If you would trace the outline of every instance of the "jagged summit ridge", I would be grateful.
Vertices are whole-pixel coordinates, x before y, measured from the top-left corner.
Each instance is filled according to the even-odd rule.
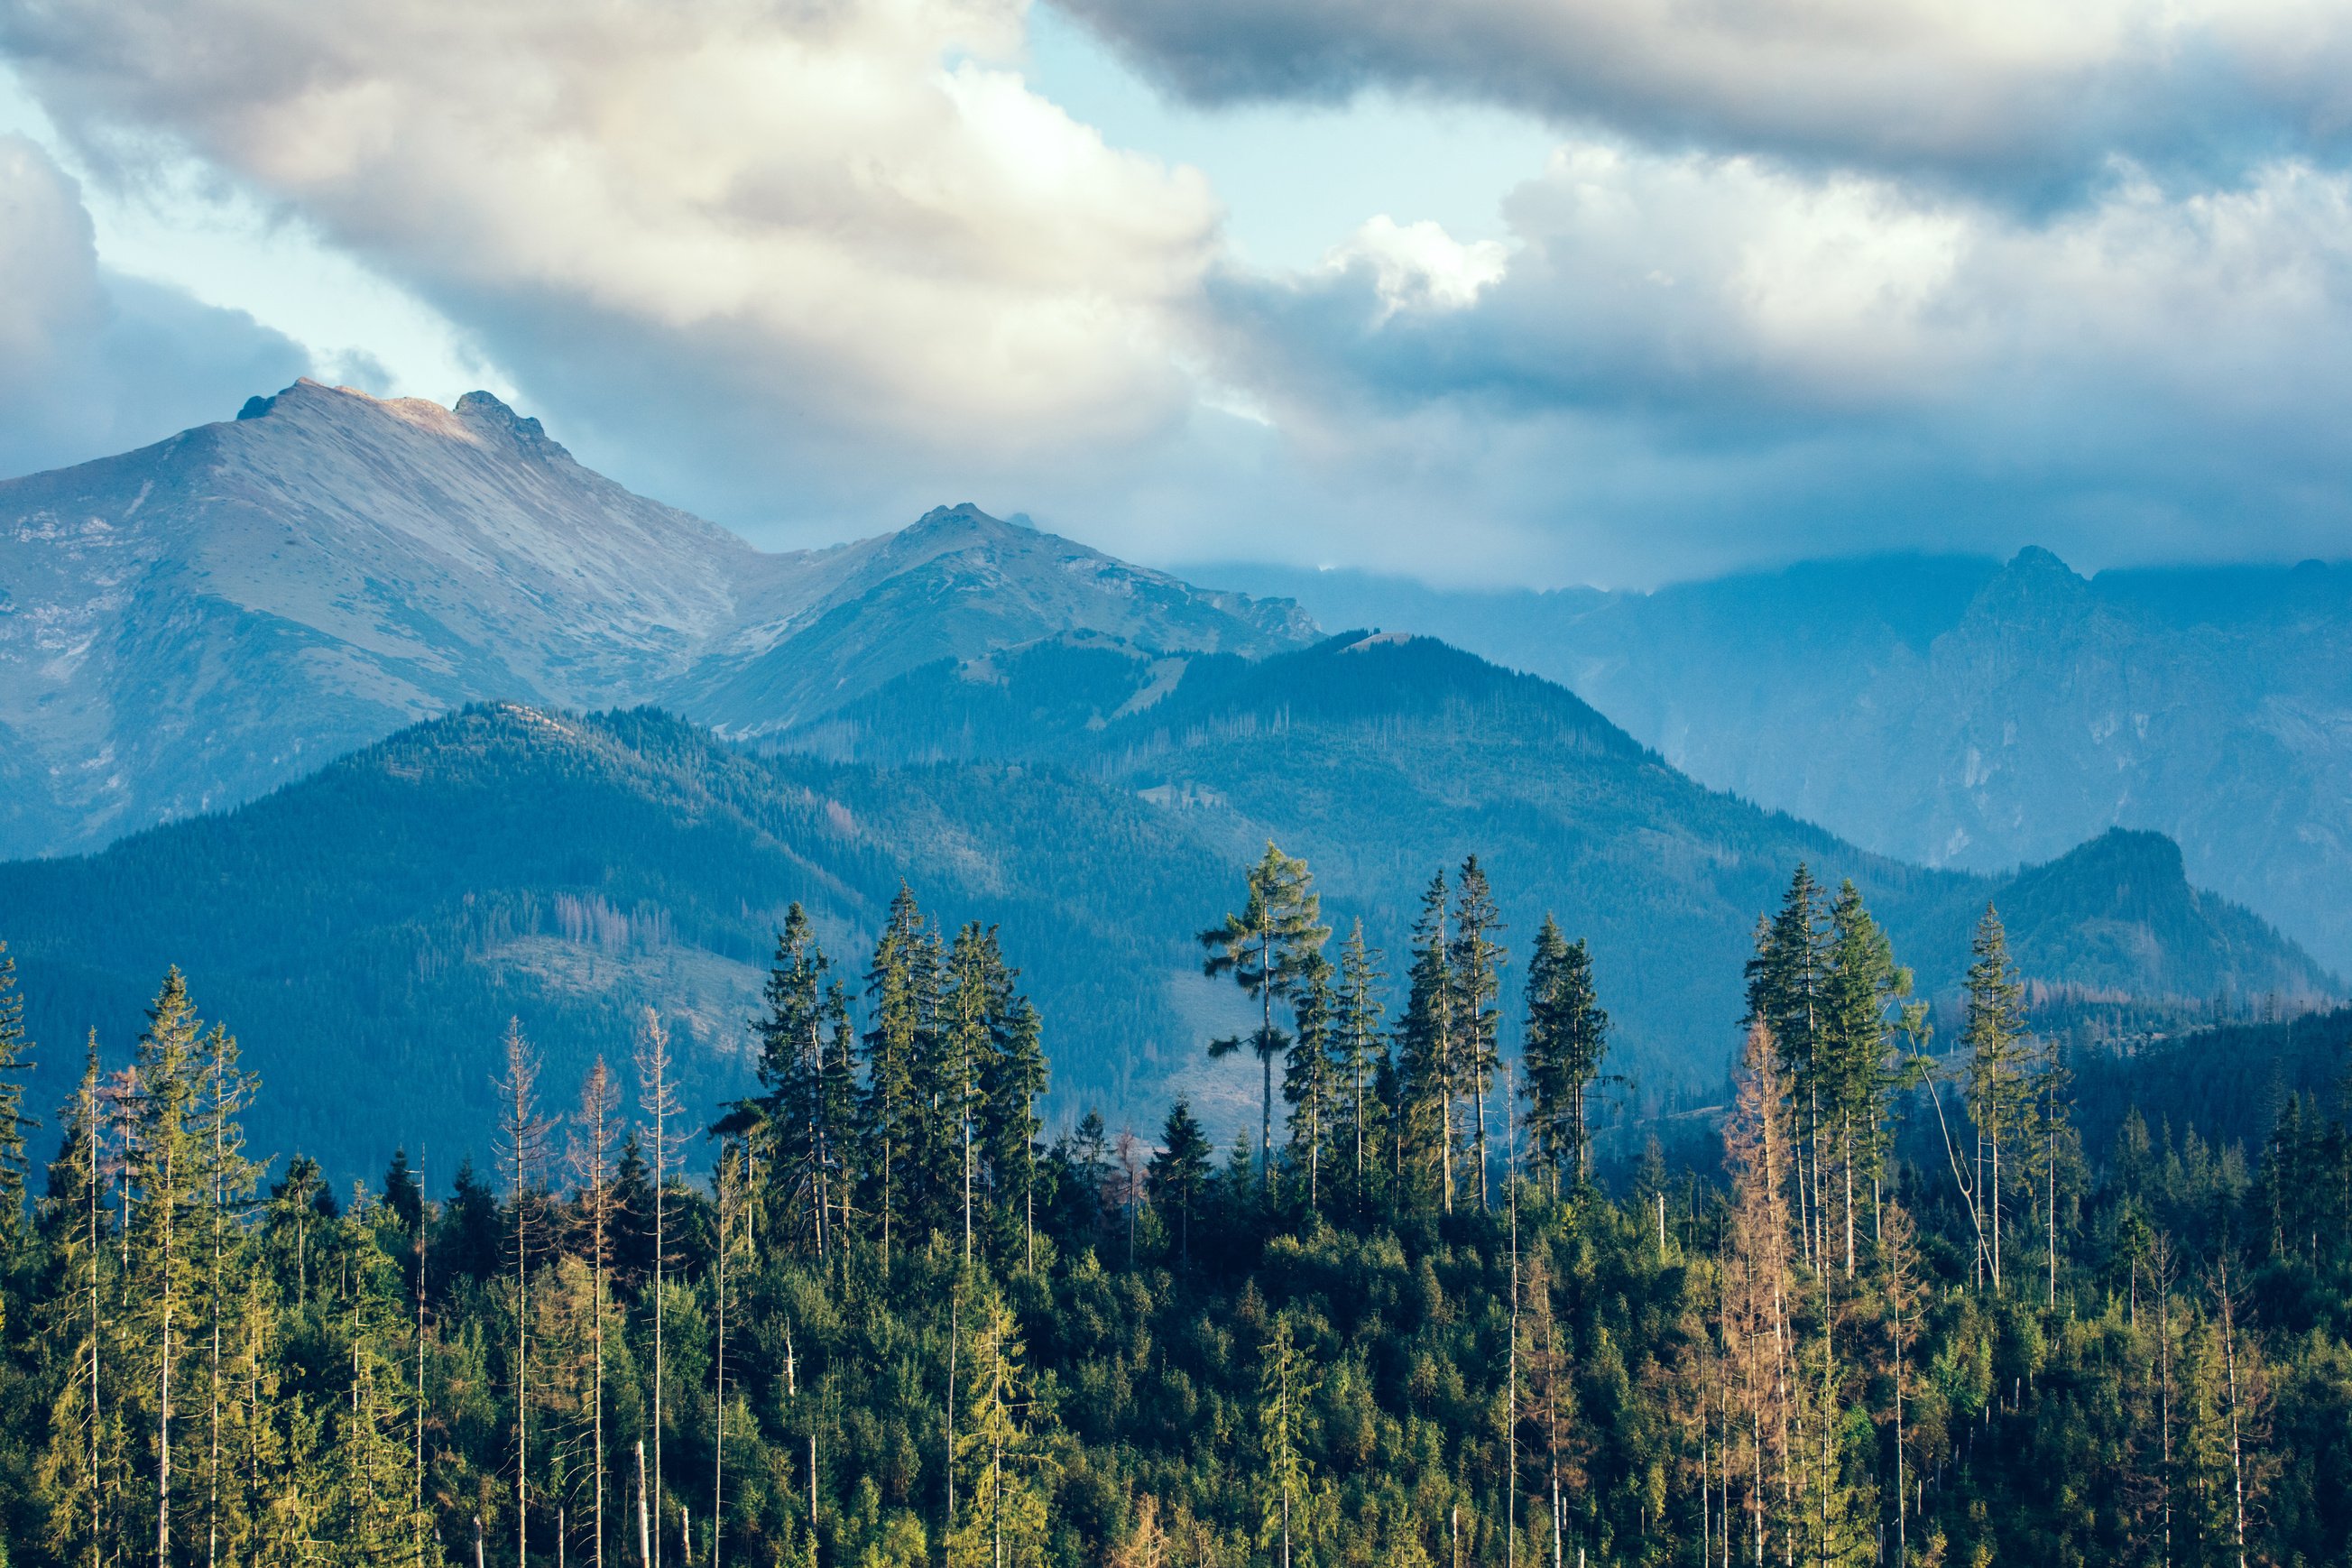
[[[824,550],[764,553],[717,524],[642,497],[579,463],[539,422],[480,390],[447,407],[423,398],[385,399],[307,379],[148,448],[0,484],[0,856],[85,847],[137,826],[247,799],[412,721],[484,698],[581,709],[662,700],[743,733],[787,728],[928,657],[973,655],[1069,630],[1098,630],[1149,645],[1267,652],[1312,630],[1294,605],[1207,593],[964,504],[933,510],[910,529]]]

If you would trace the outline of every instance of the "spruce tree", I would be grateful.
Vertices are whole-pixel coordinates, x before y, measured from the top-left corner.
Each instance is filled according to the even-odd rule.
[[[1334,1050],[1340,1020],[1331,965],[1319,951],[1307,954],[1293,992],[1294,1029],[1286,1054],[1282,1093],[1288,1109],[1288,1156],[1293,1171],[1304,1167],[1307,1176],[1307,1202],[1310,1208],[1320,1208],[1321,1173],[1334,1120]]]
[[[50,1164],[39,1220],[47,1268],[39,1327],[47,1357],[61,1372],[48,1412],[48,1436],[36,1479],[48,1504],[48,1546],[59,1563],[97,1568],[109,1555],[107,1467],[101,1451],[108,1411],[109,1327],[106,1308],[111,1255],[105,1202],[102,1142],[106,1127],[95,1030],[89,1037],[85,1068],[74,1095],[63,1108],[63,1143]]]
[[[199,1124],[204,1070],[203,1027],[179,970],[172,969],[157,996],[138,1045],[135,1109],[127,1176],[135,1198],[126,1240],[125,1298],[138,1340],[141,1381],[134,1398],[148,1449],[143,1479],[150,1491],[152,1551],[159,1568],[172,1561],[176,1512],[189,1508],[180,1455],[190,1440],[184,1409],[204,1289],[205,1219],[209,1195],[208,1154]]]
[[[1892,1013],[1911,992],[1911,974],[1895,964],[1889,939],[1869,913],[1852,880],[1844,881],[1832,908],[1830,948],[1822,994],[1819,1052],[1839,1176],[1844,1273],[1851,1279],[1855,1270],[1856,1181],[1869,1181],[1874,1193],[1884,1158],[1886,1104],[1898,1079],[1892,1056],[1896,1029]]]
[[[1455,1078],[1456,1091],[1468,1102],[1467,1115],[1474,1118],[1477,1206],[1483,1213],[1489,1205],[1489,1173],[1487,1105],[1493,1079],[1499,1065],[1500,972],[1507,961],[1507,951],[1493,936],[1504,928],[1487,879],[1475,854],[1468,856],[1460,872],[1453,928],[1451,968],[1460,993],[1457,1006],[1461,1056]]]
[[[1965,1040],[1969,1053],[1967,1087],[1970,1119],[1978,1134],[1976,1192],[1977,1229],[1981,1241],[1979,1266],[1988,1268],[1996,1291],[2003,1288],[2003,1186],[2014,1174],[2015,1149],[2032,1089],[2026,1074],[2025,1025],[2021,1011],[2022,987],[2010,961],[2003,927],[1994,908],[1989,903],[1972,939],[1972,962],[1966,977]],[[2011,1169],[2004,1173],[2005,1155]]]
[[[1214,1152],[1187,1100],[1180,1097],[1171,1107],[1162,1131],[1160,1148],[1150,1163],[1150,1184],[1155,1205],[1176,1220],[1180,1265],[1189,1268],[1189,1240],[1191,1228],[1206,1194]]]
[[[1037,1108],[1048,1087],[1048,1065],[1042,1040],[1042,1019],[1027,997],[1009,993],[1012,973],[1004,975],[1007,994],[1001,994],[992,1017],[993,1050],[982,1085],[981,1138],[992,1190],[1002,1196],[1017,1193],[1024,1271],[1034,1271],[1035,1195],[1037,1192],[1039,1140],[1043,1126]]]
[[[993,930],[970,921],[958,932],[947,959],[947,985],[941,1005],[941,1103],[952,1129],[956,1167],[954,1178],[963,1261],[968,1268],[972,1263],[975,1234],[974,1203],[981,1167],[982,1131],[987,1110],[987,1092],[1003,1035],[1003,1016],[1009,982]]]
[[[1798,865],[1779,912],[1759,923],[1755,957],[1748,964],[1748,1021],[1763,1023],[1775,1045],[1794,1115],[1790,1166],[1797,1202],[1797,1226],[1803,1257],[1811,1263],[1827,1245],[1821,1164],[1824,1107],[1833,1104],[1832,1086],[1824,1081],[1830,1065],[1824,1047],[1830,936],[1821,906],[1821,890],[1805,864]]]
[[[1610,1016],[1600,1005],[1585,941],[1568,943],[1553,918],[1547,913],[1529,963],[1526,1001],[1525,1071],[1534,1162],[1556,1194],[1564,1173],[1581,1183],[1588,1178],[1590,1140],[1588,1099],[1606,1055]]]
[[[1376,1077],[1379,1058],[1384,1054],[1385,1003],[1381,986],[1387,977],[1380,967],[1383,956],[1366,943],[1361,919],[1353,921],[1340,957],[1333,1038],[1334,1093],[1339,1101],[1351,1167],[1356,1202],[1363,1201],[1369,1166],[1378,1164]]]
[[[37,1122],[25,1113],[23,1080],[34,1066],[23,1021],[24,999],[17,988],[15,962],[5,941],[0,941],[0,1237],[10,1237],[24,1221],[28,1172],[26,1133]]]
[[[578,1206],[585,1232],[584,1248],[591,1279],[590,1312],[591,1412],[590,1488],[596,1568],[604,1565],[605,1479],[605,1331],[608,1315],[606,1292],[614,1231],[614,1149],[620,1124],[619,1089],[601,1056],[583,1080],[573,1121],[570,1159],[579,1194]]]
[[[1307,953],[1319,952],[1330,932],[1319,924],[1319,902],[1307,862],[1283,854],[1270,839],[1260,862],[1248,872],[1244,907],[1198,936],[1206,952],[1202,972],[1212,979],[1228,976],[1262,1008],[1261,1026],[1245,1040],[1238,1036],[1212,1040],[1207,1050],[1216,1059],[1247,1047],[1259,1059],[1262,1070],[1262,1111],[1258,1154],[1261,1185],[1270,1190],[1272,1165],[1271,1116],[1274,1095],[1273,1064],[1288,1041],[1274,1022],[1275,1002],[1292,995],[1303,973]]]
[[[1265,1467],[1263,1475],[1266,1499],[1262,1538],[1270,1544],[1278,1541],[1281,1568],[1291,1568],[1295,1519],[1308,1489],[1312,1468],[1306,1449],[1308,1412],[1319,1383],[1307,1351],[1297,1343],[1290,1315],[1286,1312],[1276,1316],[1270,1337],[1262,1348],[1257,1411],[1259,1449]]]
[[[909,889],[900,884],[865,980],[870,1026],[863,1037],[866,1068],[863,1111],[866,1179],[870,1187],[869,1206],[878,1224],[881,1264],[887,1274],[895,1235],[905,1223],[909,1205],[921,1197],[921,1181],[932,1144],[939,1107],[929,1097],[936,1067],[937,990],[927,925]]]
[[[766,1179],[785,1215],[789,1242],[824,1259],[837,1240],[828,1234],[842,1145],[847,1133],[843,1107],[835,1103],[828,1050],[837,1027],[845,1026],[845,1004],[803,906],[794,901],[788,909],[762,995],[769,1010],[753,1025],[760,1040],[758,1073],[763,1093],[718,1125],[720,1136],[758,1137],[767,1149]]]
[[[1447,886],[1441,871],[1426,889],[1416,925],[1405,1010],[1399,1023],[1395,1090],[1399,1121],[1395,1140],[1401,1164],[1423,1179],[1433,1174],[1440,1206],[1450,1215],[1454,1198],[1454,1107],[1457,1093],[1459,1033],[1456,1014],[1459,994],[1453,969]]]
[[[947,1560],[951,1568],[1041,1568],[1046,1561],[1048,1510],[1045,1487],[1047,1458],[1038,1436],[1022,1340],[1013,1314],[995,1290],[985,1289],[972,1305],[959,1355],[962,1415],[953,1434],[950,1463],[961,1507],[946,1535]]]
[[[514,1286],[513,1350],[510,1373],[513,1387],[517,1563],[529,1563],[530,1439],[530,1275],[539,1248],[544,1203],[543,1171],[552,1123],[540,1112],[537,1086],[541,1069],[540,1057],[521,1032],[519,1018],[511,1018],[502,1043],[502,1065],[494,1085],[501,1110],[500,1154],[507,1169],[510,1208],[508,1260]]]

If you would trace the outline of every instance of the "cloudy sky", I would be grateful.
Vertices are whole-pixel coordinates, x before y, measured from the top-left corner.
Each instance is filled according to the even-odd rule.
[[[53,466],[156,438],[302,374],[446,402],[477,385],[509,397],[597,468],[779,546],[870,533],[966,498],[1155,563],[1262,558],[1404,571],[1445,583],[1642,584],[1809,555],[2047,543],[2077,563],[2352,555],[2352,4],[2284,0],[1751,0],[1737,6],[1648,0],[0,0],[0,471]]]

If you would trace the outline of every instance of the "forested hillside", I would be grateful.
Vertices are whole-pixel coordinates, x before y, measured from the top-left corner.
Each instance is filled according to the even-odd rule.
[[[2352,962],[2352,795],[2344,742],[2352,704],[2352,568],[2319,562],[2136,567],[2080,575],[2048,550],[2026,549],[2012,558],[1900,555],[1816,562],[1638,592],[1446,593],[1359,573],[1202,568],[1200,580],[1292,595],[1328,626],[1368,625],[1427,633],[1569,686],[1696,779],[1822,824],[1851,842],[1910,861],[1987,871],[2048,858],[2113,826],[2162,832],[2183,847],[2190,878],[2263,913],[2335,968]]]
[[[1271,660],[1145,656],[1119,645],[1045,645],[974,668],[944,662],[876,694],[892,736],[974,735],[951,760],[834,761],[796,752],[757,756],[651,711],[584,718],[488,707],[415,728],[237,812],[155,829],[89,858],[0,866],[0,892],[45,1038],[76,1039],[95,1026],[110,1053],[134,1034],[142,976],[173,962],[240,1024],[249,1058],[274,1088],[261,1123],[270,1144],[354,1170],[389,1142],[478,1152],[488,1052],[507,1016],[520,1016],[567,1074],[624,1047],[637,1008],[656,1005],[679,1038],[682,1070],[698,1092],[727,1093],[744,1080],[759,964],[785,904],[799,900],[832,942],[868,943],[902,878],[927,889],[953,921],[988,910],[1055,1026],[1057,1122],[1093,1104],[1139,1120],[1171,1086],[1192,1092],[1220,1130],[1245,1114],[1252,1086],[1194,1048],[1232,1023],[1191,973],[1191,940],[1224,867],[1274,840],[1313,861],[1334,904],[1383,949],[1402,952],[1428,879],[1474,851],[1486,858],[1503,921],[1524,942],[1549,911],[1588,939],[1620,1022],[1621,1091],[1713,1098],[1736,1046],[1739,965],[1758,917],[1793,863],[1857,880],[1919,963],[1927,994],[1952,993],[1974,911],[1997,896],[2016,924],[2029,976],[2158,996],[2325,993],[2333,983],[2259,922],[2189,889],[2159,839],[2105,845],[2006,885],[1864,857],[1809,826],[1692,785],[1565,691],[1429,642],[1338,642]]]
[[[629,1050],[558,1073],[526,1027],[509,1027],[468,1164],[393,1151],[379,1180],[343,1186],[259,1155],[244,1125],[265,1101],[225,1016],[173,972],[160,981],[126,1071],[89,1059],[51,1132],[27,1136],[12,973],[0,982],[0,1522],[11,1564],[772,1563],[891,1568],[1592,1563],[2337,1563],[2352,1552],[2352,1153],[2345,1125],[2343,1017],[2169,1047],[2186,1063],[2283,1046],[2319,1092],[2280,1096],[2252,1147],[2200,1137],[2195,1094],[2139,1105],[2127,1064],[2107,1072],[2127,1103],[2112,1134],[2087,1141],[2072,1087],[2093,1077],[2063,1037],[2031,1034],[1999,921],[1977,923],[1956,1038],[1931,1042],[1895,949],[1857,890],[1796,873],[1748,953],[1746,1050],[1715,1153],[1685,1171],[1649,1158],[1612,1192],[1594,1181],[1588,1125],[1614,1033],[1588,947],[1549,923],[1527,937],[1511,983],[1491,889],[1475,858],[1432,885],[1411,943],[1381,963],[1318,899],[1311,868],[1270,850],[1190,908],[1208,977],[1251,1005],[1231,1048],[1268,1071],[1267,1132],[1219,1153],[1181,1100],[1132,1140],[1091,1117],[1055,1136],[1038,1116],[1058,1021],[1035,1007],[996,928],[933,917],[902,891],[860,961],[787,909],[763,976],[755,1073],[731,1103],[685,1094],[659,1018],[641,1015]]]

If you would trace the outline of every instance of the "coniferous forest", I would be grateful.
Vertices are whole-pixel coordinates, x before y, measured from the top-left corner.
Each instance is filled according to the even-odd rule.
[[[826,953],[797,905],[779,933],[756,1035],[759,1092],[730,1105],[685,1104],[661,1018],[644,1017],[633,1056],[557,1083],[519,1025],[496,1037],[498,1113],[478,1161],[433,1172],[390,1150],[380,1180],[340,1190],[313,1161],[264,1157],[241,1129],[263,1086],[177,971],[161,977],[137,1042],[37,1041],[88,1064],[56,1114],[23,1103],[23,997],[0,984],[0,1496],[7,1564],[1112,1565],[2330,1563],[2352,1559],[2352,1162],[2339,1091],[2283,1092],[2252,1147],[2202,1142],[2176,1098],[2087,1126],[2063,1034],[2033,1029],[1997,912],[1985,910],[1947,1039],[1856,889],[1817,885],[1802,867],[1756,931],[1739,1072],[1706,1159],[1602,1171],[1591,1130],[1612,1070],[1610,1018],[1587,947],[1554,924],[1509,932],[1476,858],[1430,881],[1409,951],[1385,954],[1325,916],[1307,865],[1268,847],[1201,936],[1204,972],[1247,996],[1255,1027],[1206,1047],[1255,1069],[1255,1113],[1223,1149],[1181,1100],[1148,1135],[1042,1123],[1051,1034],[992,928],[938,929],[903,889],[869,957]]]

